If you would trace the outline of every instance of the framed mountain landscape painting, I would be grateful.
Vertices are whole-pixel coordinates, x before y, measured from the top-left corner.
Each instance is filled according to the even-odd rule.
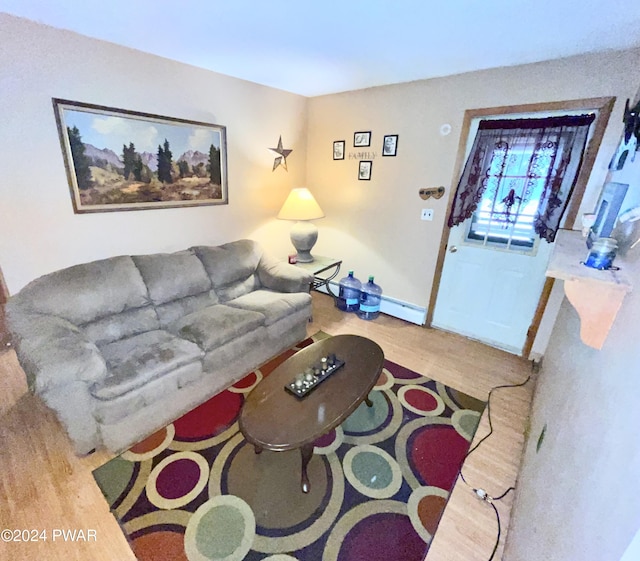
[[[223,204],[228,204],[227,179],[226,131],[224,126],[155,115],[53,98],[53,103],[74,209],[78,213],[132,210]]]

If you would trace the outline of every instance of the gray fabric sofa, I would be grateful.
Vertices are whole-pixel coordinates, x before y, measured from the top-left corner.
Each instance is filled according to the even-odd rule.
[[[231,384],[256,367],[306,336],[306,324],[311,316],[310,275],[296,267],[267,256],[255,241],[242,240],[214,247],[202,246],[174,253],[115,257],[70,267],[36,279],[11,298],[6,307],[8,325],[19,360],[27,376],[29,387],[56,413],[80,455],[102,446],[118,453],[167,424]]]

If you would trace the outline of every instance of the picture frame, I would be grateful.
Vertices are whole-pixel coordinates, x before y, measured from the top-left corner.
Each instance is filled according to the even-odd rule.
[[[366,147],[370,146],[371,138],[371,131],[360,131],[354,133],[354,138],[353,147]]]
[[[345,146],[346,142],[343,140],[339,141],[333,141],[333,160],[345,160]]]
[[[226,126],[163,116],[61,99],[53,98],[53,106],[75,214],[228,204]]]
[[[370,180],[371,178],[372,164],[372,160],[363,160],[359,162],[358,180]]]
[[[397,133],[392,135],[385,135],[383,138],[382,152],[382,156],[390,156],[395,157],[397,154],[397,149],[398,137]]]

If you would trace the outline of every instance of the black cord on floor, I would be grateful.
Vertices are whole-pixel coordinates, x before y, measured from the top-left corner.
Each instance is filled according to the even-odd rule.
[[[472,489],[479,499],[489,504],[493,509],[496,515],[498,529],[496,541],[488,561],[493,560],[499,544],[501,535],[501,522],[499,513],[494,503],[503,499],[507,494],[516,489],[512,486],[510,487],[500,495],[496,497],[489,496],[483,488],[475,488],[466,481],[461,468],[460,475],[463,482]],[[487,411],[490,431],[475,444],[465,455],[463,459],[463,464],[470,455],[486,440],[490,437],[493,432],[493,428],[491,416],[491,397],[494,391],[501,389],[524,387],[530,380],[532,376],[528,376],[526,380],[522,383],[496,386],[490,390],[487,401]]]

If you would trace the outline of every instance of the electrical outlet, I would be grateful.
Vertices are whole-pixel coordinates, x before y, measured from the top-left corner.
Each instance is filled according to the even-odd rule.
[[[433,209],[422,209],[421,214],[421,220],[430,221],[434,220],[433,219]]]

